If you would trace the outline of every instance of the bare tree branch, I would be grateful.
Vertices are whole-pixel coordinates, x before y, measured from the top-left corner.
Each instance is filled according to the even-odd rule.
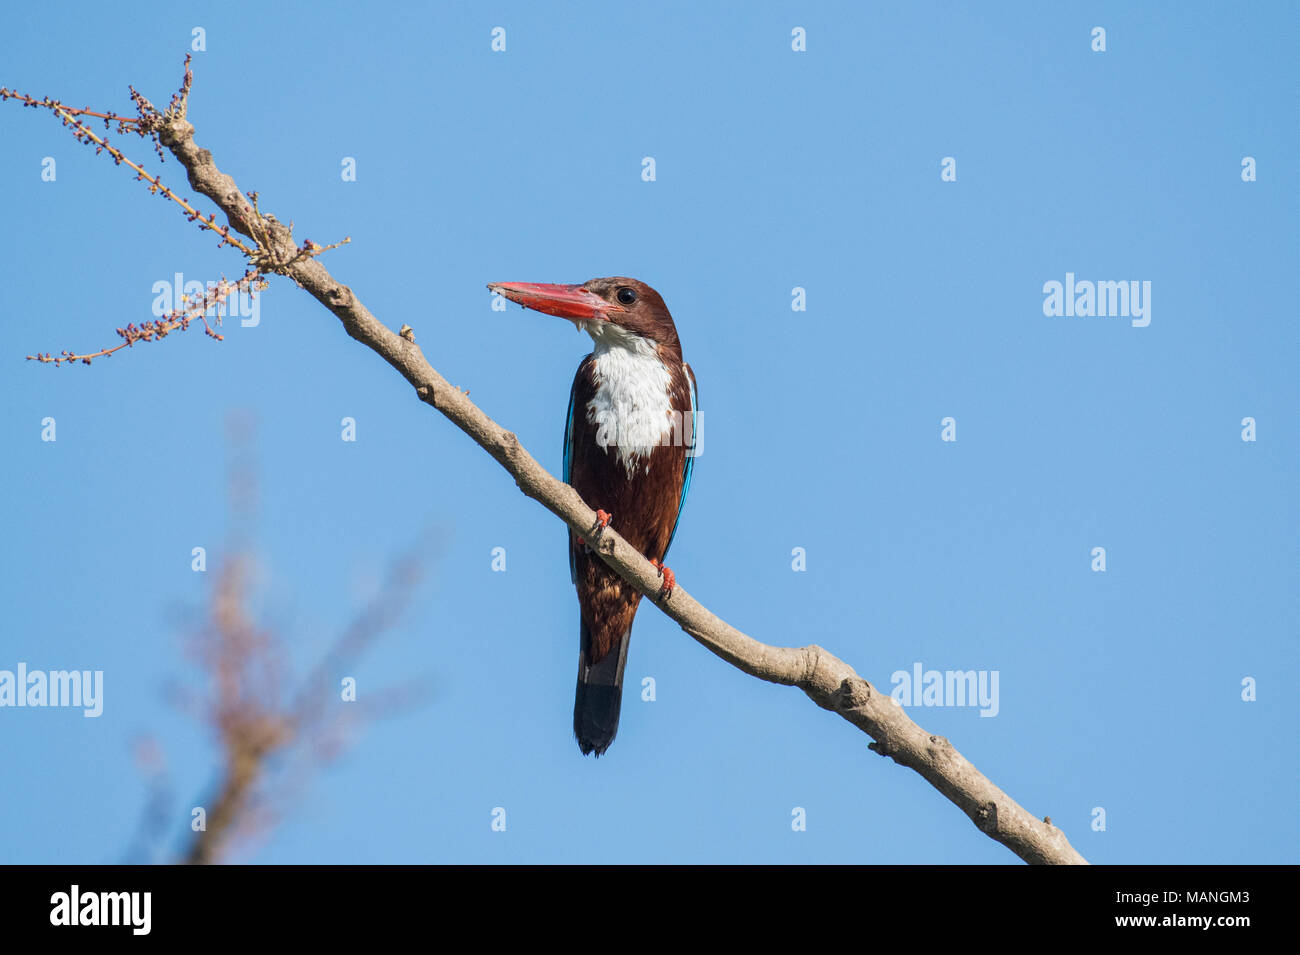
[[[1029,863],[1087,864],[1060,829],[1028,812],[965,759],[945,738],[928,733],[908,717],[901,706],[857,674],[848,664],[817,645],[789,649],[761,643],[726,623],[698,602],[679,583],[667,599],[660,599],[660,571],[610,528],[599,529],[595,514],[571,487],[549,474],[523,447],[516,436],[496,423],[429,364],[408,328],[397,334],[380,322],[347,286],[337,281],[313,254],[319,247],[297,245],[289,225],[252,209],[234,180],[218,168],[210,151],[197,146],[182,97],[179,107],[156,113],[146,122],[162,144],[187,170],[190,186],[213,201],[227,216],[230,228],[258,242],[251,262],[263,272],[285,274],[339,318],[348,334],[383,358],[409,382],[421,399],[434,407],[484,449],[513,476],[520,489],[563,520],[576,533],[595,543],[602,558],[707,649],[742,671],[769,682],[800,687],[816,704],[841,716],[875,740],[870,749],[916,771],[968,815],[978,829]]]

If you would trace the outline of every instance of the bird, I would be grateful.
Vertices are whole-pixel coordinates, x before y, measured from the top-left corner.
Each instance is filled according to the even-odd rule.
[[[563,478],[597,514],[595,533],[612,524],[620,535],[658,568],[663,581],[660,597],[668,600],[676,584],[675,574],[663,563],[678,527],[698,451],[698,391],[694,373],[684,361],[676,325],[660,294],[642,281],[625,277],[596,278],[579,285],[493,282],[488,289],[529,309],[570,320],[593,339],[593,350],[580,362],[571,387],[564,435]],[[567,545],[571,579],[576,588],[580,614],[580,650],[573,723],[574,734],[582,754],[604,755],[617,733],[630,634],[642,594],[601,560],[584,538],[569,529]]]

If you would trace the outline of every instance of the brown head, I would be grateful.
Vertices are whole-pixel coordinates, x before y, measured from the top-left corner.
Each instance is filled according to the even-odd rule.
[[[638,280],[625,277],[594,278],[580,285],[513,283],[492,283],[488,288],[504,297],[534,310],[568,319],[589,333],[595,342],[614,344],[631,335],[656,344],[661,356],[682,362],[681,348],[674,322],[660,295],[653,288]]]

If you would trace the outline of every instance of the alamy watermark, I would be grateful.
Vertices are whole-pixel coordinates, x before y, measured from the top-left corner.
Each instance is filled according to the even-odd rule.
[[[995,717],[999,711],[999,670],[979,670],[953,671],[925,670],[921,662],[915,662],[911,671],[897,670],[891,676],[891,697],[902,706],[953,707],[979,707],[981,717]]]
[[[151,930],[151,908],[152,894],[148,891],[83,891],[79,885],[71,884],[69,892],[56,892],[50,897],[51,909],[49,920],[53,926],[114,926],[129,927],[134,935],[148,935]]]
[[[19,662],[15,671],[0,670],[0,707],[53,707],[82,708],[84,718],[98,718],[103,712],[103,670],[97,670],[28,670],[25,662]]]
[[[202,300],[209,292],[231,289],[223,299],[210,305],[207,311],[220,321],[227,315],[240,318],[240,326],[252,328],[260,324],[260,296],[229,281],[203,283],[198,280],[185,281],[183,273],[176,272],[171,281],[159,280],[152,284],[153,300],[151,308],[153,316],[160,317],[175,313],[182,313]]]
[[[1064,283],[1053,280],[1046,281],[1042,288],[1044,294],[1043,315],[1050,317],[1129,317],[1133,327],[1147,327],[1151,320],[1151,280],[1107,281],[1076,280],[1074,272],[1067,272]]]
[[[595,421],[590,414],[587,420],[597,426],[596,445],[602,448],[615,448],[634,449],[640,453],[648,453],[656,446],[685,448],[687,457],[701,457],[703,452],[703,418],[699,411],[671,409],[667,415],[668,424],[656,440],[648,436],[654,434],[645,418],[625,420],[615,416],[602,416]]]

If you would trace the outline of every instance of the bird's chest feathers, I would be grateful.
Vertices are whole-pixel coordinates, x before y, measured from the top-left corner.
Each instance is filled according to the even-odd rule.
[[[642,469],[648,473],[653,449],[660,445],[672,426],[671,376],[650,342],[643,340],[628,346],[596,347],[593,372],[594,396],[587,404],[587,421],[596,427],[596,444],[607,452],[615,451],[629,478]]]

